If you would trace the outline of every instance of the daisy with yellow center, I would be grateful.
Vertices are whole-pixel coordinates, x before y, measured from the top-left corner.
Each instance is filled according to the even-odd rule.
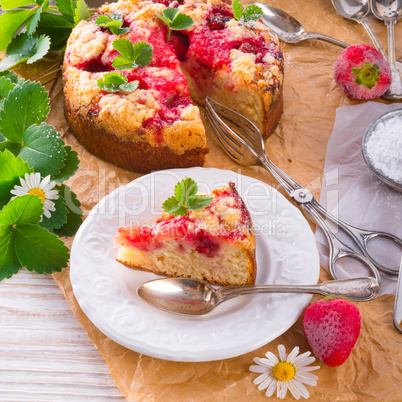
[[[261,373],[254,381],[260,391],[267,387],[266,396],[272,396],[275,390],[279,399],[284,399],[287,393],[288,389],[296,400],[302,397],[306,399],[310,396],[304,384],[312,386],[316,386],[318,377],[308,372],[319,369],[320,366],[306,367],[315,361],[315,357],[310,357],[311,352],[306,352],[298,356],[300,347],[295,347],[287,357],[285,347],[279,344],[278,348],[280,360],[271,352],[266,352],[266,358],[254,358],[255,365],[250,366],[250,372]]]
[[[53,190],[56,184],[54,181],[50,182],[50,175],[46,176],[42,181],[40,173],[25,173],[25,179],[20,178],[20,182],[21,186],[16,185],[11,192],[14,196],[12,199],[22,195],[31,194],[37,195],[41,200],[43,204],[44,210],[44,214],[47,218],[51,218],[51,212],[55,211],[55,204],[52,200],[56,200],[59,198],[57,190]]]

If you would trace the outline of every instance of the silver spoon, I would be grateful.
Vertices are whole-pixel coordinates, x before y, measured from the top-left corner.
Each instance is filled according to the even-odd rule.
[[[304,40],[311,39],[319,39],[339,46],[345,48],[349,46],[348,44],[339,40],[323,34],[315,32],[306,32],[302,24],[295,18],[283,11],[267,4],[256,2],[251,3],[260,6],[263,12],[262,20],[265,25],[272,29],[277,36],[283,41],[289,43],[297,43]]]
[[[272,30],[283,42],[295,44],[308,39],[319,39],[346,49],[350,44],[320,33],[314,32],[306,32],[302,24],[296,19],[287,13],[269,5],[257,2],[251,3],[257,5],[263,10],[262,20],[265,25],[272,29]],[[398,67],[402,69],[402,62],[396,61]],[[379,45],[384,53],[386,59],[387,57],[380,43]]]
[[[353,20],[359,23],[364,27],[377,50],[381,52],[385,59],[387,59],[387,55],[378,38],[369,22],[367,18],[366,18],[370,11],[370,5],[368,0],[332,0],[332,3],[337,12],[343,17],[347,19]]]
[[[387,26],[388,40],[388,61],[392,69],[392,82],[391,87],[383,96],[390,100],[402,98],[402,83],[401,74],[396,65],[395,55],[394,32],[394,26],[396,22],[402,15],[402,0],[371,0],[371,8],[374,15],[379,19],[384,21]]]
[[[210,285],[200,281],[191,279],[174,278],[160,279],[147,282],[137,288],[137,292],[140,297],[153,306],[162,310],[178,314],[189,315],[203,315],[210,312],[223,302],[241,295],[256,293],[301,293],[318,294],[329,296],[345,297],[351,300],[360,301],[368,301],[377,297],[379,293],[379,283],[373,278],[369,277],[361,278],[329,281],[315,285],[262,285],[231,287],[223,287],[216,290]]]

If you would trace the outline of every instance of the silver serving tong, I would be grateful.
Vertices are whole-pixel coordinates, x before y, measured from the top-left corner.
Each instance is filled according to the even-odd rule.
[[[207,97],[206,102],[205,116],[219,144],[231,159],[240,165],[247,166],[260,161],[263,165],[277,180],[282,186],[290,197],[304,209],[322,229],[327,239],[330,248],[329,263],[330,273],[334,279],[339,279],[335,269],[336,262],[342,258],[353,258],[359,261],[371,271],[378,283],[380,283],[380,276],[378,270],[390,275],[398,275],[399,269],[391,269],[384,266],[370,255],[367,245],[370,240],[377,237],[382,237],[394,242],[402,248],[402,240],[394,235],[384,232],[370,231],[353,226],[334,216],[317,201],[309,191],[272,163],[266,154],[264,142],[261,132],[252,122],[240,114],[225,106]],[[350,237],[362,253],[359,253],[341,241],[324,221],[323,217],[330,221]]]

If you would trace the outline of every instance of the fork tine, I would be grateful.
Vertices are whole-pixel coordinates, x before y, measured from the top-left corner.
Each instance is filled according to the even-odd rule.
[[[213,100],[214,99],[207,98],[206,103],[209,104],[211,109],[215,111],[218,115],[218,119],[223,117],[229,121],[236,126],[239,131],[237,134],[243,137],[247,141],[252,141],[254,146],[262,140],[262,135],[259,129],[248,119],[244,116],[237,112]]]
[[[206,116],[208,121],[215,136],[224,150],[231,158],[237,162],[244,156],[241,150],[241,146],[235,142],[233,138],[224,133],[223,128],[214,118],[211,111],[207,107],[206,112]]]

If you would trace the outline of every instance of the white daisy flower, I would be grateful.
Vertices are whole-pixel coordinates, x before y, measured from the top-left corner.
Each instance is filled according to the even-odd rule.
[[[254,358],[254,362],[258,365],[251,365],[249,369],[254,373],[263,373],[253,381],[258,386],[259,391],[267,388],[266,396],[272,396],[275,390],[279,399],[284,399],[289,389],[295,399],[302,397],[306,399],[310,396],[304,384],[312,386],[316,386],[318,377],[308,372],[321,368],[319,366],[305,367],[317,360],[313,357],[309,357],[312,352],[306,352],[298,356],[299,352],[299,347],[295,347],[290,354],[286,357],[286,350],[283,345],[279,345],[278,348],[280,360],[271,352],[266,352],[266,358]]]
[[[41,182],[41,177],[40,173],[25,173],[25,181],[22,177],[20,180],[21,186],[16,185],[11,192],[15,196],[11,198],[14,199],[18,196],[29,194],[33,194],[38,196],[43,203],[44,209],[44,215],[48,218],[52,217],[50,212],[55,211],[55,204],[50,200],[56,200],[59,198],[57,190],[53,190],[57,182],[50,182],[50,175],[46,176]]]

